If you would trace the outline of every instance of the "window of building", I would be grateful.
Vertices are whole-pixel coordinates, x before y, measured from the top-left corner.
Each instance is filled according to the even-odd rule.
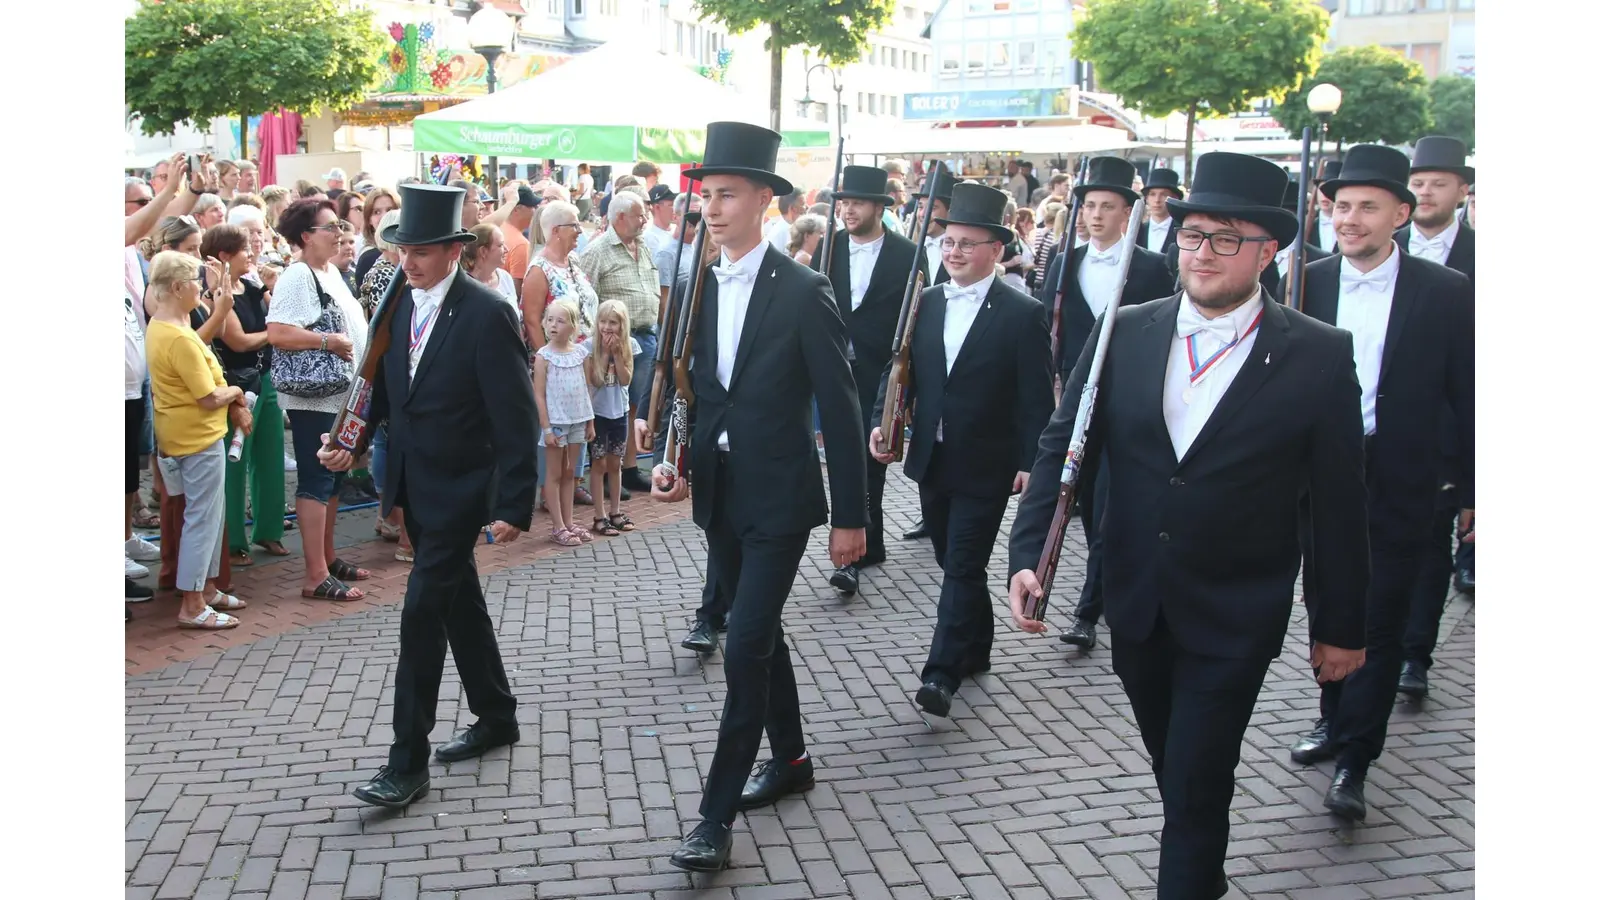
[[[959,47],[947,45],[941,48],[941,75],[945,77],[953,77],[959,74],[961,69],[960,51]]]
[[[608,17],[615,17],[618,13],[618,0],[600,0],[600,15]]]
[[[571,0],[572,6],[572,16],[575,18],[580,18],[584,16],[585,12],[585,4],[584,0]]]
[[[1446,0],[1417,0],[1417,7],[1418,11],[1445,11],[1447,8]]]
[[[699,26],[695,25],[690,27],[689,32],[689,54],[691,58],[699,58]]]
[[[547,15],[552,18],[560,18],[562,14],[561,9],[561,0],[547,0]]]
[[[857,97],[857,110],[864,112],[866,109],[866,96],[864,93],[858,92]]]
[[[1003,41],[991,42],[989,54],[989,69],[993,71],[1010,71],[1011,65],[1010,43]]]
[[[898,48],[890,47],[888,50],[888,65],[893,68],[899,68],[900,62],[900,52]]]
[[[901,106],[902,98],[899,94],[892,97],[891,110],[891,114],[896,117],[901,117]]]
[[[878,111],[878,95],[872,94],[867,94],[867,111],[869,114],[876,115]]]
[[[810,108],[812,119],[818,121],[825,122],[829,121],[829,105],[825,102],[814,102]]]
[[[1032,40],[1022,40],[1017,43],[1016,69],[1020,73],[1032,72],[1035,66],[1036,50],[1036,43]]]
[[[1353,16],[1373,15],[1382,11],[1381,7],[1383,0],[1348,0],[1346,15]]]
[[[679,20],[676,24],[676,53],[681,56],[685,51],[685,24]]]
[[[985,66],[985,45],[981,43],[973,43],[966,46],[966,68],[969,73],[981,73]]]
[[[1441,47],[1439,43],[1412,44],[1409,56],[1420,64],[1427,78],[1432,79],[1440,75]]]
[[[1457,0],[1456,6],[1457,10],[1466,11],[1475,10],[1475,0]]]

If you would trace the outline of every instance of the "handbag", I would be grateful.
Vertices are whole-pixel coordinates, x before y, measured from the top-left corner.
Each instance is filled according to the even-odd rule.
[[[290,350],[278,348],[273,354],[271,369],[274,386],[281,393],[304,399],[322,399],[347,391],[352,383],[354,368],[353,363],[328,350],[317,348]],[[321,334],[342,334],[347,330],[342,312],[326,293],[312,270],[311,276],[323,313],[308,329]]]
[[[224,378],[227,385],[238,387],[246,393],[261,394],[262,378],[262,370],[258,362],[256,366],[224,370]]]

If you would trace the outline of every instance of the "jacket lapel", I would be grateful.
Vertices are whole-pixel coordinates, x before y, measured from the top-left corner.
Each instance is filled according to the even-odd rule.
[[[1249,355],[1183,458],[1183,462],[1191,459],[1222,426],[1245,405],[1272,373],[1282,369],[1282,365],[1272,366],[1267,361],[1272,354],[1282,358],[1288,346],[1288,318],[1279,304],[1264,301],[1262,319]]]
[[[1461,221],[1459,225],[1458,234],[1445,263],[1449,267],[1472,277],[1474,275],[1475,237],[1474,232],[1465,221]]]
[[[751,295],[740,331],[733,369],[730,376],[729,387],[731,393],[753,349],[754,340],[763,318],[772,300],[776,285],[775,255],[777,251],[769,245],[761,263],[751,290]],[[848,294],[844,303],[848,305]]]
[[[1002,286],[1001,280],[997,276],[992,282],[969,330],[963,341],[955,359],[949,370],[952,377],[963,361],[971,359],[976,352],[974,348],[981,340],[996,315],[993,309],[993,303]],[[942,342],[942,325],[941,327],[941,344]]]
[[[394,311],[390,316],[387,325],[390,329],[390,348],[400,348],[400,353],[392,355],[390,359],[399,358],[397,376],[389,383],[401,385],[401,390],[392,392],[391,396],[402,398],[409,398],[411,380],[409,361],[409,329],[414,307],[411,287],[405,284],[400,290]],[[394,277],[405,278],[404,272],[397,272]]]
[[[1176,330],[1175,324],[1182,297],[1180,293],[1159,303],[1139,332],[1137,351],[1131,356],[1147,362],[1137,367],[1128,367],[1131,377],[1121,375],[1124,369],[1119,366],[1118,381],[1126,383],[1135,416],[1152,418],[1155,432],[1165,436],[1169,435],[1165,422],[1164,407],[1164,395],[1167,367]],[[1177,460],[1170,437],[1162,442],[1170,463],[1176,467]]]
[[[929,289],[920,302],[914,340],[926,335],[927,345],[932,351],[929,357],[938,363],[931,367],[932,381],[928,386],[929,395],[941,395],[947,375],[948,361],[945,354],[944,332],[946,313],[945,289],[940,285],[935,289]],[[917,373],[920,377],[923,371],[919,368]]]
[[[1421,287],[1419,267],[1413,263],[1409,256],[1401,256],[1386,329],[1378,382],[1380,389],[1391,367],[1390,363],[1403,331],[1406,320],[1415,304],[1415,298]]]
[[[841,230],[836,234],[833,249],[833,257],[830,267],[829,277],[834,290],[834,299],[840,315],[849,331],[852,308],[850,257],[849,250],[850,242],[847,231]]]
[[[464,279],[470,277],[466,272],[458,267],[450,288],[442,303],[434,321],[415,374],[410,383],[410,393],[414,394],[418,386],[429,372],[434,362],[441,354],[454,320],[453,315],[456,306],[465,291]],[[411,304],[407,304],[407,347],[409,352],[409,328]]]
[[[1336,327],[1339,296],[1339,272],[1344,262],[1342,258],[1339,263],[1315,270],[1307,268],[1305,297],[1301,312],[1325,324]]]

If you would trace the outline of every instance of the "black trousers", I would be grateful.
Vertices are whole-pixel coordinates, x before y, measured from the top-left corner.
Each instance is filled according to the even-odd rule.
[[[959,492],[960,473],[948,471],[941,459],[941,448],[936,447],[923,483],[919,487],[923,519],[932,541],[936,560],[943,572],[937,622],[929,654],[921,675],[923,681],[934,680],[955,691],[969,673],[987,666],[994,636],[993,602],[988,591],[987,568],[1007,506],[1008,496],[976,496]]]
[[[1102,530],[1109,489],[1109,479],[1104,455],[1102,454],[1091,493],[1080,500],[1080,516],[1088,549],[1085,580],[1076,610],[1076,618],[1089,624],[1098,624],[1105,608],[1101,582],[1101,574],[1104,551]]]
[[[1412,607],[1403,641],[1403,661],[1419,662],[1426,669],[1433,665],[1432,653],[1437,643],[1441,619],[1451,588],[1451,579],[1456,567],[1453,552],[1458,509],[1450,508],[1437,511],[1426,545],[1423,549],[1412,601]]]
[[[420,526],[407,503],[404,521],[416,554],[402,609],[399,659],[396,671],[394,713],[395,739],[389,754],[389,766],[403,773],[426,769],[447,645],[453,657],[472,713],[485,722],[515,724],[516,708],[480,584],[473,553],[482,529],[430,530]]]
[[[716,555],[714,547],[708,543],[707,556],[707,575],[702,591],[702,603],[696,613],[696,620],[706,622],[719,629],[725,626],[731,605],[730,599],[718,580]]]
[[[884,539],[884,525],[883,502],[888,466],[873,459],[869,454],[867,460],[868,492],[869,509],[868,513],[866,559],[882,559],[886,557],[886,545]]]
[[[1267,658],[1234,659],[1196,655],[1183,649],[1173,638],[1161,617],[1147,640],[1139,642],[1114,637],[1112,652],[1114,668],[1130,701],[1162,798],[1164,821],[1160,843],[1157,900],[1216,900],[1228,892],[1223,872],[1229,836],[1229,813],[1242,741],[1271,661]]]
[[[1371,576],[1367,606],[1365,664],[1340,682],[1329,682],[1321,686],[1321,713],[1329,724],[1331,741],[1339,754],[1338,763],[1364,773],[1368,764],[1380,756],[1397,692],[1397,683],[1403,660],[1402,640],[1410,619],[1411,601],[1424,555],[1418,546],[1394,547],[1375,542],[1371,546]]]
[[[714,753],[700,809],[702,818],[731,825],[737,814],[739,797],[753,769],[764,730],[775,758],[793,760],[806,752],[797,687],[781,620],[782,609],[794,583],[810,534],[804,533],[774,536],[757,533],[750,523],[735,521],[727,500],[736,490],[762,490],[762,485],[739,485],[725,462],[718,467],[717,503],[707,535],[720,584],[732,586],[732,602],[724,648],[727,694]]]

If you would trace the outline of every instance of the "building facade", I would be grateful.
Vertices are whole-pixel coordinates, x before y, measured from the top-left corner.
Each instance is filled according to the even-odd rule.
[[[963,91],[1059,88],[1073,86],[1092,90],[1089,67],[1071,57],[1072,0],[942,0],[927,30],[935,60],[933,84],[927,89],[939,91]]]
[[[1338,0],[1330,35],[1330,47],[1335,48],[1375,44],[1392,49],[1419,63],[1429,79],[1445,75],[1475,76],[1475,0]]]

